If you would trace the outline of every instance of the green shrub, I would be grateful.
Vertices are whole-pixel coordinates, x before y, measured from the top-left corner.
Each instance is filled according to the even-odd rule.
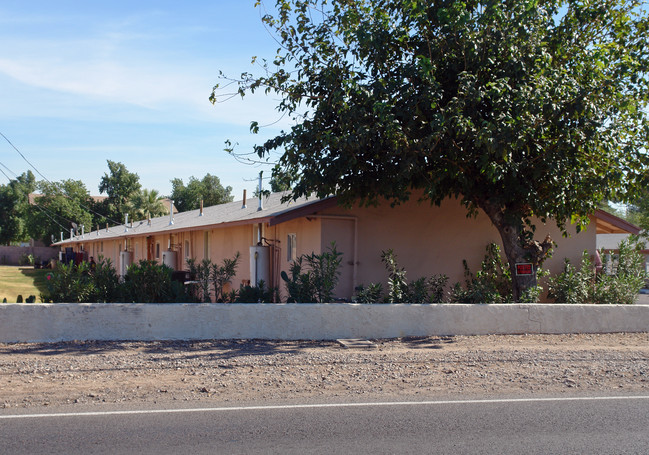
[[[276,292],[272,289],[267,289],[263,280],[259,280],[258,285],[259,286],[241,285],[238,292],[233,300],[238,303],[273,303]]]
[[[121,291],[123,301],[137,303],[164,303],[183,302],[187,300],[183,284],[176,281],[172,280],[172,275],[173,269],[165,265],[159,265],[154,261],[142,260],[137,264],[133,264],[129,266],[123,282],[121,286]]]
[[[553,300],[557,303],[568,303],[573,304],[590,302],[594,294],[595,278],[595,270],[591,260],[587,251],[583,251],[581,262],[579,268],[575,267],[568,258],[564,259],[564,271],[555,277],[551,277],[548,281],[548,298]]]
[[[399,267],[393,250],[390,249],[381,253],[381,259],[385,266],[388,272],[388,294],[384,300],[389,303],[439,303],[443,301],[444,292],[444,288],[448,280],[447,275],[435,275],[429,278],[423,277],[419,278],[415,281],[409,282],[406,277],[406,272],[403,267]]]
[[[641,252],[642,247],[638,244],[633,244],[629,241],[622,241],[618,247],[617,264],[613,275],[599,274],[596,282],[593,303],[608,303],[633,304],[637,299],[638,294],[644,285],[647,278],[644,256]],[[605,257],[604,270],[608,268],[608,257]]]
[[[23,297],[22,295],[18,295],[16,301],[16,303],[23,303]]]
[[[110,260],[110,259],[99,256],[99,260],[95,265],[95,267],[90,269],[91,276],[94,286],[93,291],[89,297],[89,301],[102,303],[113,302],[118,302],[121,298],[120,279]]]
[[[19,261],[19,265],[22,266],[30,265],[34,265],[34,258],[32,254],[24,254],[20,256]]]
[[[355,288],[356,293],[352,298],[352,302],[357,303],[379,303],[384,300],[383,295],[383,287],[381,283],[370,283],[367,287],[360,285]]]
[[[210,284],[210,272],[212,264],[210,259],[203,259],[200,263],[196,263],[195,259],[187,259],[187,262],[192,280],[198,282],[191,287],[189,291],[192,297],[197,301],[205,303],[211,303]]]
[[[333,301],[333,292],[338,282],[340,274],[339,270],[343,254],[337,251],[335,241],[328,250],[318,255],[314,253],[298,257],[291,265],[289,270],[291,277],[283,270],[280,275],[286,284],[286,288],[289,295],[287,302],[308,303],[324,303]]]
[[[238,251],[233,259],[224,258],[222,265],[212,264],[210,270],[210,277],[213,283],[215,298],[216,302],[224,302],[229,299],[228,295],[224,294],[224,289],[227,284],[230,284],[232,279],[236,274],[240,258],[240,254]]]
[[[216,302],[222,302],[233,301],[233,295],[224,293],[225,286],[230,283],[232,279],[236,274],[240,259],[240,254],[238,251],[232,259],[224,259],[222,265],[215,264],[209,259],[204,259],[198,263],[193,258],[186,260],[192,280],[198,282],[189,286],[187,293],[193,300],[208,303],[212,303],[212,291],[213,289]]]
[[[508,263],[504,262],[500,254],[500,246],[494,243],[492,243],[486,246],[486,254],[481,264],[481,268],[474,276],[470,270],[466,261],[467,260],[463,260],[465,283],[464,287],[459,283],[455,283],[450,294],[450,301],[457,303],[501,303],[512,302],[511,274]]]
[[[316,302],[316,292],[311,273],[308,270],[303,273],[303,268],[304,256],[301,256],[294,260],[289,268],[290,278],[286,272],[282,271],[280,275],[284,281],[288,294],[287,303],[312,303]]]
[[[644,258],[641,252],[641,246],[628,241],[622,241],[618,247],[617,266],[608,263],[608,256],[603,254],[604,258],[603,271],[597,274],[588,253],[584,251],[579,269],[575,268],[566,258],[563,272],[555,277],[550,279],[548,283],[548,297],[558,303],[585,303],[608,304],[632,304],[636,301],[639,291],[643,286],[647,277],[644,267]],[[610,275],[604,272],[611,268]]]
[[[43,302],[63,303],[73,303],[92,302],[91,297],[96,294],[94,282],[91,276],[89,267],[87,263],[83,262],[77,266],[73,263],[57,263],[56,267],[46,276],[47,294],[42,295]]]

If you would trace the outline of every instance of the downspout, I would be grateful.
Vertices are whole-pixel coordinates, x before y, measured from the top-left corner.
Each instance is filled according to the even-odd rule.
[[[276,224],[274,227],[274,232],[273,253],[273,260],[272,281],[276,290],[278,290],[277,295],[279,295],[280,280],[281,268],[281,248],[279,247],[280,243],[278,236],[277,230],[278,226]]]

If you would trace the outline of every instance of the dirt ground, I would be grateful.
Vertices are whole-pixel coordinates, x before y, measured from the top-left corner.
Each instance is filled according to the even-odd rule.
[[[478,336],[437,337],[372,340],[372,348],[346,348],[337,342],[240,340],[185,342],[81,342],[26,344],[0,344],[0,407],[8,408],[103,403],[162,403],[170,401],[233,402],[272,401],[306,398],[314,399],[340,397],[347,399],[415,398],[490,396],[509,392],[523,396],[536,395],[611,393],[646,393],[649,389],[649,333],[635,334]]]

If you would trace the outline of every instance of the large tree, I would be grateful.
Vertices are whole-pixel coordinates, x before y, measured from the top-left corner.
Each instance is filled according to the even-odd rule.
[[[141,188],[138,174],[128,171],[125,165],[121,163],[108,160],[109,173],[105,173],[100,182],[99,189],[100,193],[106,193],[108,197],[102,203],[102,211],[108,221],[113,224],[119,224],[124,222],[125,215],[132,211],[132,199],[138,195]]]
[[[255,148],[261,158],[279,150],[282,154],[274,173],[297,177],[292,184],[292,197],[314,194],[320,197],[336,194],[343,203],[373,203],[383,198],[399,204],[418,190],[435,205],[450,197],[458,197],[472,215],[482,210],[497,228],[512,271],[514,299],[535,282],[513,274],[516,262],[530,262],[537,266],[545,259],[550,242],[534,241],[534,221],[552,219],[563,229],[570,220],[583,227],[601,199],[628,197],[644,179],[649,123],[646,118],[649,24],[641,2],[633,0],[428,0],[277,0],[275,13],[267,13],[262,20],[274,32],[281,47],[260,76],[245,73],[237,80],[240,95],[260,89],[280,95],[279,112],[295,119],[294,126]],[[217,101],[223,93],[217,84],[210,100]]]
[[[182,179],[177,178],[171,179],[172,187],[172,193],[170,197],[174,202],[177,209],[181,212],[198,209],[202,199],[204,206],[211,206],[233,201],[232,190],[232,186],[223,187],[219,178],[208,173],[207,175],[200,180],[192,176],[189,180],[188,184],[185,186]]]
[[[30,170],[15,178],[6,185],[0,185],[0,244],[4,244],[8,245],[14,242],[25,241],[29,239],[29,235],[26,222],[29,210],[29,195],[36,189],[36,181],[34,175]]]
[[[60,239],[61,231],[67,239],[72,228],[78,235],[92,231],[93,217],[92,211],[93,201],[83,182],[78,180],[69,179],[58,182],[41,181],[38,185],[39,194],[34,196],[34,204],[31,208],[28,223],[30,235],[35,239],[39,239],[47,244]]]

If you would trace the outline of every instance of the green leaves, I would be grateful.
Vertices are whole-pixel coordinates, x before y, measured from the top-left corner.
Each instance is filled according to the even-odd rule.
[[[186,186],[181,178],[175,178],[171,180],[172,186],[172,193],[170,197],[180,212],[198,209],[202,200],[205,206],[211,206],[231,202],[235,198],[231,194],[232,190],[231,186],[223,187],[219,178],[208,173],[200,180],[192,176]]]
[[[275,11],[262,18],[281,43],[278,69],[264,66],[265,73],[258,77],[246,76],[235,82],[243,93],[263,87],[282,98],[277,109],[293,119],[296,125],[254,148],[263,157],[279,150],[282,154],[275,172],[295,176],[291,196],[336,194],[343,203],[359,200],[372,204],[384,197],[394,204],[406,199],[411,189],[421,189],[434,204],[455,195],[471,210],[488,210],[502,235],[503,224],[496,219],[507,219],[511,229],[524,231],[536,216],[553,218],[561,228],[574,215],[585,220],[601,200],[615,194],[620,198],[629,198],[643,185],[647,159],[645,148],[649,140],[649,122],[646,109],[649,98],[649,22],[646,9],[637,0],[568,0],[509,0],[424,2],[388,0],[366,1],[277,0]]]

